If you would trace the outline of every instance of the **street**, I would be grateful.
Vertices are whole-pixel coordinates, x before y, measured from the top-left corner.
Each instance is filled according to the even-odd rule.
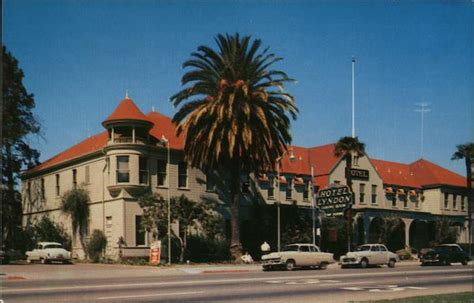
[[[393,269],[385,267],[362,269],[342,269],[334,265],[327,270],[296,270],[291,272],[281,271],[261,272],[255,267],[247,267],[252,270],[233,270],[196,271],[188,270],[170,271],[166,275],[166,269],[146,267],[109,266],[102,278],[99,271],[89,276],[85,275],[87,266],[93,265],[78,264],[70,266],[46,265],[21,266],[26,275],[30,268],[35,274],[26,280],[20,276],[10,275],[12,279],[2,279],[2,298],[6,303],[17,302],[195,302],[345,302],[472,291],[473,277],[472,265],[467,266],[455,265],[442,267],[438,266],[422,267],[414,265],[408,266],[398,266]],[[75,278],[71,275],[67,278],[56,279],[61,271],[80,274]],[[8,266],[3,266],[2,271],[9,271]]]

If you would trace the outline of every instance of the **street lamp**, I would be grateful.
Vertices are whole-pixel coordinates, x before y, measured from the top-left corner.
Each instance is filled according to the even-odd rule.
[[[277,169],[277,244],[278,252],[280,252],[281,246],[281,235],[280,228],[281,230],[280,224],[281,220],[280,219],[280,171],[280,162],[286,154],[287,154],[288,150],[285,150],[281,156],[276,159]],[[294,154],[293,149],[290,149],[290,160],[294,160],[295,158]]]
[[[167,191],[167,206],[168,236],[168,264],[171,264],[171,217],[170,196],[170,181],[169,183],[170,177],[170,148],[169,141],[163,134],[160,141],[167,146],[167,184],[168,182]]]

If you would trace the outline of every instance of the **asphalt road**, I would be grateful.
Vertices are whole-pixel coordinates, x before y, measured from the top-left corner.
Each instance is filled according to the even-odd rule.
[[[126,268],[116,272],[114,277],[83,279],[61,279],[3,280],[1,284],[1,296],[5,303],[22,302],[97,302],[105,303],[112,302],[292,302],[329,302],[333,303],[403,297],[433,294],[473,291],[473,266],[454,265],[445,267],[435,266],[431,267],[409,266],[392,268],[345,269],[333,268],[326,270],[296,270],[291,272],[279,271],[264,272],[208,273],[152,276],[148,275],[128,277]],[[65,266],[63,270],[74,270],[74,268]],[[47,267],[44,267],[44,275],[48,275]],[[41,271],[41,266],[33,269]]]

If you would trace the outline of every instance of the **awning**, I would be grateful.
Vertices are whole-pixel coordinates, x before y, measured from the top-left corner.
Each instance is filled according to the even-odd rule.
[[[391,187],[386,187],[385,189],[385,193],[390,193],[388,194],[393,193],[393,188]]]
[[[404,189],[398,189],[397,192],[398,195],[406,195],[406,193]]]
[[[286,185],[287,181],[286,178],[284,176],[280,176],[279,182],[281,183],[279,184],[285,183]]]
[[[258,179],[260,182],[268,182],[269,180],[269,179],[267,175],[268,174],[259,174]]]
[[[410,196],[417,196],[417,194],[415,190],[410,190],[409,193]]]

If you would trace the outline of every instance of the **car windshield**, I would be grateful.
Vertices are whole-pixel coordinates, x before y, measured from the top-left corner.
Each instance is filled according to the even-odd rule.
[[[49,245],[45,245],[44,248],[44,249],[57,248],[61,248],[63,247],[59,244],[47,244]]]
[[[368,251],[370,250],[370,246],[366,245],[363,245],[358,247],[357,246],[356,251]]]
[[[284,247],[282,251],[298,251],[298,246],[296,245],[291,245]]]

